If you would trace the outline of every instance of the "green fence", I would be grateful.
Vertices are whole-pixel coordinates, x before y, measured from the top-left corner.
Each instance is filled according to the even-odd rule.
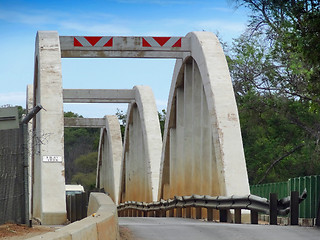
[[[289,196],[291,191],[297,191],[301,194],[306,187],[307,191],[307,198],[300,204],[299,211],[299,218],[317,218],[317,211],[320,198],[320,175],[316,176],[309,176],[293,178],[285,182],[271,183],[267,184],[255,185],[250,186],[251,194],[252,194],[269,199],[269,193],[277,193],[279,199]]]

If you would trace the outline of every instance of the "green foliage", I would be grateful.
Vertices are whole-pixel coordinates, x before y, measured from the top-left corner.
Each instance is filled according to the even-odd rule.
[[[82,155],[86,155],[92,152],[96,152],[98,148],[100,133],[100,129],[88,128],[65,128],[64,132],[65,154],[66,181],[66,183],[71,183],[74,175],[77,174],[78,170],[75,164],[75,160]],[[67,112],[69,113],[65,113],[65,117],[82,117],[82,116],[72,112]]]
[[[245,152],[250,183],[255,184],[262,179],[266,182],[275,182],[298,176],[320,174],[319,148],[320,132],[320,80],[320,6],[319,1],[297,0],[289,1],[237,0],[237,5],[243,5],[251,9],[250,23],[246,32],[239,38],[234,41],[233,46],[229,49],[227,59],[234,86],[239,112]]]
[[[95,188],[96,178],[96,169],[97,165],[98,153],[96,152],[91,152],[91,153],[84,155],[79,156],[74,162],[76,169],[76,173],[72,178],[72,183],[75,184],[81,184],[87,190],[91,190]]]
[[[166,110],[164,109],[163,108],[161,112],[158,112],[158,115],[160,124],[160,128],[162,136],[163,137],[164,130],[165,124],[166,114]]]
[[[82,155],[76,159],[75,160],[74,162],[76,167],[78,170],[79,171],[83,173],[89,173],[95,171],[96,171],[98,155],[98,152],[92,152],[86,155]]]
[[[85,191],[89,191],[94,189],[95,187],[96,177],[96,173],[94,172],[87,173],[77,172],[72,178],[72,183],[75,184],[79,184],[83,186],[85,190]]]

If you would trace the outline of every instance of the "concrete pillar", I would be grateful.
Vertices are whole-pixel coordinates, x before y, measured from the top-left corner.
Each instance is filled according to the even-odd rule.
[[[32,198],[33,176],[33,130],[32,126],[33,124],[33,120],[31,119],[28,124],[27,127],[27,139],[28,159],[28,174],[29,174],[28,179],[29,185],[28,183],[29,190],[28,188],[29,194],[29,216],[32,217]],[[33,107],[33,85],[28,85],[27,88],[27,99],[26,108],[28,113]]]
[[[39,219],[42,224],[62,224],[66,222],[66,207],[65,184],[64,155],[64,125],[63,106],[60,45],[58,33],[53,31],[44,32],[39,31],[36,39],[34,93],[34,105],[40,104],[47,110],[39,112],[33,122],[33,128],[35,132],[34,145],[34,173],[33,196],[33,216]]]

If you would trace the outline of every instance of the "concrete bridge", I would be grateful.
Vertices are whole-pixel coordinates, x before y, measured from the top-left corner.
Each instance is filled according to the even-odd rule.
[[[66,222],[66,207],[64,167],[64,127],[92,127],[101,128],[97,165],[97,187],[105,189],[116,204],[131,201],[148,202],[193,194],[217,196],[249,195],[249,187],[240,129],[238,113],[226,59],[217,37],[208,32],[192,32],[183,37],[118,37],[60,36],[54,31],[41,31],[36,35],[34,83],[28,86],[28,110],[40,103],[47,111],[40,111],[29,125],[31,147],[30,163],[32,167],[31,191],[32,215],[44,224],[61,224]],[[176,62],[169,96],[163,141],[161,136],[157,110],[152,91],[148,86],[131,86],[127,89],[62,89],[61,58],[175,58]],[[65,119],[63,113],[63,103],[128,103],[127,120],[124,143],[122,145],[119,123],[116,117],[102,115],[100,119]],[[37,140],[45,135],[47,140],[45,144],[37,144]]]

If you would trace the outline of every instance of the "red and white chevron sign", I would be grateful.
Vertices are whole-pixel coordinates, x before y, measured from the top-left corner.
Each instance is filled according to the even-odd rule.
[[[143,37],[142,40],[142,47],[181,47],[181,37]]]
[[[81,36],[77,37],[74,37],[74,46],[77,47],[112,47],[113,45],[113,37],[97,36]]]

